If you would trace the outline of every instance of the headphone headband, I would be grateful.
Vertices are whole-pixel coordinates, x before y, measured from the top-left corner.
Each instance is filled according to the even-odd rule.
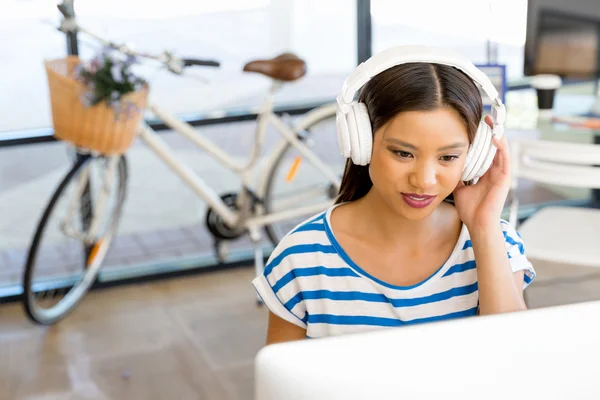
[[[463,56],[448,49],[425,46],[396,46],[378,53],[359,65],[349,77],[344,82],[341,93],[337,98],[338,105],[343,112],[347,112],[348,106],[352,101],[356,92],[374,76],[396,65],[419,62],[449,65],[457,68],[469,76],[474,82],[478,84],[493,102],[494,108],[501,108],[502,104],[498,92],[487,75],[480,70],[469,60]]]
[[[475,84],[481,88],[492,101],[492,128],[488,127],[485,121],[480,121],[474,140],[468,151],[461,179],[466,182],[474,182],[486,172],[492,163],[497,150],[492,142],[493,136],[501,137],[503,133],[503,125],[506,115],[506,111],[498,92],[487,75],[480,70],[466,58],[448,49],[423,46],[397,46],[376,54],[368,60],[360,64],[344,82],[341,92],[337,98],[336,122],[338,133],[338,141],[343,157],[351,158],[353,163],[359,165],[366,165],[370,162],[373,140],[369,114],[365,104],[353,101],[355,94],[374,76],[396,65],[419,62],[446,65],[454,67],[466,74]]]

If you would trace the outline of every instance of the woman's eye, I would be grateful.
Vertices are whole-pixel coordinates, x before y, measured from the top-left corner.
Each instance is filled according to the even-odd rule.
[[[404,158],[408,158],[412,157],[412,154],[408,152],[402,151],[397,151],[395,152],[399,157]]]
[[[450,162],[458,158],[457,156],[453,155],[446,155],[441,157],[442,161],[449,162]]]

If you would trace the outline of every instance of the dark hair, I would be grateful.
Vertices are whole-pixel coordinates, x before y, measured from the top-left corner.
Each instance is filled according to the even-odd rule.
[[[439,64],[419,63],[408,63],[392,67],[371,78],[361,89],[358,101],[364,103],[368,109],[373,135],[381,127],[401,112],[412,111],[430,111],[445,107],[450,107],[458,112],[468,129],[469,141],[472,142],[482,117],[482,99],[478,88],[472,80],[463,72],[453,67]],[[368,193],[372,186],[368,166],[361,166],[353,164],[351,159],[347,159],[339,194],[336,200],[336,204],[359,199]]]

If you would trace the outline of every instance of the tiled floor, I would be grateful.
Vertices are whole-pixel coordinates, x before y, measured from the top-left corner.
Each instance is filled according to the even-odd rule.
[[[59,324],[50,328],[34,326],[24,319],[20,308],[17,304],[0,306],[0,353],[3,361],[0,365],[0,399],[104,399],[252,399],[252,367],[254,354],[263,345],[267,311],[256,306],[254,292],[249,283],[251,269],[245,268],[184,279],[98,291],[90,294],[75,312]]]

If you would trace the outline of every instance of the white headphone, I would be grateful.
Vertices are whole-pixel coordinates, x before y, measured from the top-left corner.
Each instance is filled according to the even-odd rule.
[[[394,66],[406,63],[422,62],[448,65],[459,69],[472,79],[488,96],[492,101],[492,108],[493,130],[483,121],[481,121],[472,144],[468,151],[465,164],[461,178],[464,182],[476,181],[488,170],[495,156],[496,148],[493,144],[492,139],[493,135],[502,136],[506,112],[497,90],[487,76],[466,58],[447,49],[422,46],[396,46],[388,49],[375,55],[359,65],[345,81],[341,93],[337,98],[337,112],[336,119],[338,135],[338,141],[342,155],[346,158],[351,158],[354,164],[361,165],[367,165],[371,158],[373,136],[368,112],[365,104],[354,101],[355,93],[374,76]]]

